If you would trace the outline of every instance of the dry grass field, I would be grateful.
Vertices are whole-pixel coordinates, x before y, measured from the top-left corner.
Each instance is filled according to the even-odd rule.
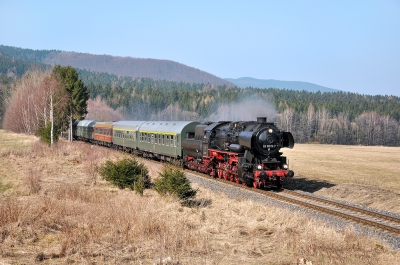
[[[194,208],[183,207],[174,198],[163,198],[152,190],[146,190],[142,197],[129,190],[121,190],[100,179],[97,173],[97,167],[109,159],[118,159],[125,155],[115,151],[78,142],[70,143],[61,140],[52,150],[40,142],[34,137],[0,131],[0,264],[249,264],[295,264],[299,256],[317,264],[398,264],[400,252],[392,249],[376,239],[358,236],[350,228],[341,233],[309,217],[283,209],[262,205],[244,200],[232,200],[225,196],[200,188],[196,198],[205,204]],[[386,189],[396,195],[399,190],[399,184],[388,176],[380,177],[375,175],[384,167],[386,174],[395,174],[395,167],[400,161],[385,159],[400,153],[398,149],[374,148],[308,145],[296,145],[294,150],[284,150],[298,176],[289,184],[296,188],[311,186],[314,192],[329,194],[328,190],[337,189],[342,193],[346,186],[364,187],[379,190],[384,198]],[[149,167],[151,177],[156,177],[161,167],[145,160],[139,160]],[[374,167],[367,152],[384,165]],[[344,176],[347,168],[352,176]],[[360,171],[363,177],[356,178]]]
[[[370,207],[397,213],[400,214],[400,174],[399,170],[400,160],[400,147],[360,146],[321,145],[315,144],[296,144],[293,149],[283,149],[284,154],[289,158],[290,166],[295,172],[295,177],[293,187],[313,192],[317,194],[351,202]]]

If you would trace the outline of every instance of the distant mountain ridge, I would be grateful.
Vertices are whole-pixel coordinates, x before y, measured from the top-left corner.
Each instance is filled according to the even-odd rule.
[[[180,63],[168,60],[149,59],[103,55],[95,55],[86,53],[68,52],[56,50],[36,50],[0,45],[0,59],[4,61],[9,60],[3,66],[10,65],[9,61],[16,62],[20,60],[19,65],[23,66],[20,70],[26,69],[29,65],[36,65],[43,64],[42,68],[48,65],[60,65],[65,66],[69,65],[78,69],[96,72],[136,78],[150,78],[156,80],[162,80],[180,82],[219,85],[236,86],[244,88],[248,87],[259,88],[273,88],[314,92],[339,92],[337,90],[307,82],[293,81],[284,81],[269,79],[265,80],[248,77],[244,77],[235,79],[231,78],[227,78],[223,79],[211,74],[189,66],[184,65]],[[0,69],[5,73],[11,69]],[[21,73],[16,74],[21,76]],[[16,71],[17,69],[11,70]]]
[[[217,85],[228,85],[233,86],[233,84],[226,80],[195,68],[187,66],[183,64],[168,60],[146,59],[140,58],[109,56],[111,55],[95,55],[86,53],[68,52],[56,50],[38,50],[26,49],[8,46],[0,45],[0,52],[14,58],[51,65],[60,65],[65,66],[69,65],[76,68],[99,72],[104,72],[117,75],[139,78],[151,78],[155,80],[162,80],[192,83],[201,83]]]
[[[239,87],[246,88],[246,87],[261,88],[274,88],[303,91],[301,90],[312,92],[338,92],[341,90],[338,90],[326,87],[311,83],[298,81],[283,81],[271,79],[264,80],[262,79],[257,79],[249,77],[243,77],[235,79],[231,78],[225,78],[225,79]]]

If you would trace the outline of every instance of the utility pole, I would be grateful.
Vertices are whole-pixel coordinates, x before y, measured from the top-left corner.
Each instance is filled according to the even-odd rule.
[[[54,125],[53,110],[53,95],[51,95],[50,98],[51,99],[50,106],[50,114],[51,130],[51,148],[53,145],[53,131]]]

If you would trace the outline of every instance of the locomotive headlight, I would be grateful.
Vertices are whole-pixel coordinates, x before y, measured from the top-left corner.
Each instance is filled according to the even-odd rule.
[[[274,130],[270,128],[268,131],[270,133],[274,132],[272,131]]]
[[[260,166],[259,164],[257,167],[258,170],[261,170],[262,168],[261,164]]]
[[[288,169],[288,165],[286,164],[284,164],[283,167],[285,170]]]

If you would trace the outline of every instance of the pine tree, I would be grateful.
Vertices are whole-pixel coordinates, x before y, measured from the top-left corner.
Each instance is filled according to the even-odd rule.
[[[87,101],[89,98],[89,94],[86,87],[83,82],[79,77],[78,72],[74,68],[70,66],[64,67],[57,65],[53,70],[53,74],[60,78],[62,83],[64,86],[67,93],[68,101],[68,108],[65,113],[69,123],[69,140],[72,141],[72,125],[73,119],[82,119],[87,113]]]

